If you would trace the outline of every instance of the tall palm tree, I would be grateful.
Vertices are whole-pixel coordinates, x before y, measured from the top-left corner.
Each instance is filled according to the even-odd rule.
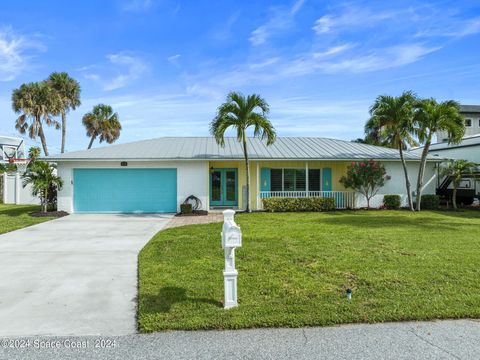
[[[398,149],[404,172],[409,206],[410,210],[414,211],[411,188],[411,185],[404,155],[404,150],[411,146],[418,145],[412,135],[413,131],[413,118],[414,114],[413,107],[417,100],[415,95],[410,91],[406,91],[397,97],[382,95],[378,96],[370,109],[370,118],[365,126],[366,137],[375,133],[383,139],[384,144]]]
[[[20,114],[16,121],[15,128],[22,134],[28,133],[29,137],[34,139],[38,136],[40,138],[45,156],[49,155],[43,124],[60,129],[60,123],[52,117],[60,114],[61,104],[60,99],[47,82],[35,82],[21,85],[20,88],[14,90],[12,94],[12,107],[15,113]]]
[[[247,145],[247,129],[253,126],[253,136],[267,140],[267,146],[273,144],[276,139],[276,133],[274,128],[267,116],[269,112],[269,105],[263,98],[256,94],[245,96],[237,92],[232,92],[227,95],[226,102],[219,106],[217,113],[210,125],[210,132],[215,138],[217,143],[223,147],[225,144],[225,131],[231,127],[236,130],[237,140],[242,143],[246,170],[246,211],[250,213],[250,176],[249,161]]]
[[[421,196],[423,189],[423,183],[427,157],[434,134],[439,131],[446,131],[448,134],[448,143],[458,144],[462,139],[465,133],[465,124],[464,119],[459,112],[459,103],[452,100],[446,101],[439,103],[434,99],[422,99],[415,107],[415,114],[414,121],[416,134],[420,142],[424,144],[419,168],[417,184],[417,192],[416,210],[421,211]]]
[[[60,110],[62,121],[62,130],[61,153],[64,153],[65,149],[67,122],[66,115],[70,110],[74,110],[81,105],[80,96],[81,89],[79,83],[65,72],[53,72],[47,80],[50,85],[57,93],[60,98],[61,104],[62,105]]]
[[[460,185],[461,181],[464,176],[471,176],[474,172],[477,165],[473,163],[466,160],[449,160],[442,166],[441,170],[441,174],[452,178],[453,188],[452,201],[455,211],[457,208],[456,200],[457,190]]]
[[[119,119],[118,114],[114,112],[111,106],[103,104],[100,104],[93,107],[93,110],[83,116],[82,122],[87,131],[87,136],[91,137],[88,147],[89,150],[92,146],[94,141],[98,136],[100,144],[104,141],[110,144],[114,142],[119,138],[121,129],[122,129]]]

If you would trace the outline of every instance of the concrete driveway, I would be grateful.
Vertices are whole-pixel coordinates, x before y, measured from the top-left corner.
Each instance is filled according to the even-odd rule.
[[[118,335],[135,333],[136,329],[137,262],[138,253],[154,234],[164,227],[171,219],[172,215],[147,215],[99,214],[85,215],[75,214],[69,216],[8,233],[0,236],[0,336],[53,335],[74,335],[101,334]]]

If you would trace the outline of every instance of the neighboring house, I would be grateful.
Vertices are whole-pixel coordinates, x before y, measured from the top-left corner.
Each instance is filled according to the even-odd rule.
[[[167,137],[122,144],[52,156],[46,160],[57,163],[59,176],[64,180],[64,187],[58,194],[58,209],[70,212],[173,212],[179,211],[179,205],[191,194],[201,199],[203,209],[230,207],[244,209],[246,205],[245,168],[241,144],[234,138],[225,138],[225,147],[218,146],[214,139],[209,137]],[[397,150],[333,139],[292,137],[278,139],[271,147],[255,137],[247,140],[250,158],[250,204],[253,209],[262,209],[261,199],[267,197],[335,197],[338,208],[366,206],[363,197],[346,190],[339,181],[350,162],[368,159],[374,159],[382,162],[391,178],[381,190],[372,203],[376,206],[382,205],[383,194],[400,194],[406,205],[406,195],[403,171]],[[436,159],[429,159],[427,166],[425,193],[435,193]],[[411,178],[416,179],[420,156],[406,153]]]
[[[474,135],[480,135],[480,105],[460,105],[460,112],[465,118],[466,131],[465,134],[466,137]],[[442,142],[448,142],[448,135],[445,131],[441,131],[436,134],[437,136],[437,142],[441,143]]]
[[[476,135],[464,137],[462,141],[458,144],[448,144],[448,142],[441,142],[430,145],[429,154],[432,158],[445,159],[463,159],[480,165],[480,134]],[[473,197],[480,197],[480,180],[476,180],[472,177],[465,177],[460,185],[459,196],[464,202],[466,204],[473,202]],[[452,184],[446,179],[438,178],[437,185],[437,193],[441,194],[441,195],[450,193],[452,189]],[[416,155],[420,155],[423,147],[419,147],[410,151]]]
[[[20,172],[15,172],[11,173],[4,173],[1,177],[0,185],[2,202],[6,204],[39,204],[39,199],[31,195],[31,187],[29,186],[23,188]],[[4,164],[9,164],[9,158],[24,158],[26,153],[25,144],[21,138],[5,136],[0,136],[0,162]]]

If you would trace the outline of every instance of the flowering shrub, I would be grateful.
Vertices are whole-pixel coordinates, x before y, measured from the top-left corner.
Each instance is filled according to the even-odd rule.
[[[341,177],[340,181],[345,187],[352,189],[364,195],[367,201],[367,207],[370,208],[370,201],[371,199],[385,183],[388,179],[386,173],[385,166],[373,160],[367,160],[369,161],[353,162],[348,166],[346,175]]]

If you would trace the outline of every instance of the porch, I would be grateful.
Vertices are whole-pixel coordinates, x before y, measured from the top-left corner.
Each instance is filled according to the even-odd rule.
[[[262,200],[266,198],[305,198],[309,197],[322,198],[335,198],[336,209],[351,209],[355,208],[355,192],[345,191],[260,191],[257,198],[257,209],[263,209],[263,204]]]

